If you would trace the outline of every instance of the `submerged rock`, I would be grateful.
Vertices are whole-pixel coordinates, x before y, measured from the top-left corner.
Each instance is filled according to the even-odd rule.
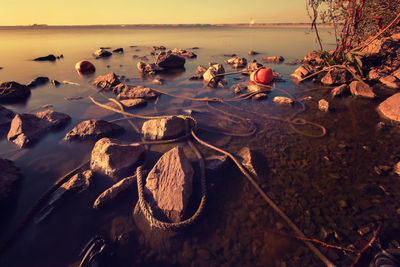
[[[34,115],[30,114],[17,114],[12,121],[10,129],[7,135],[7,139],[13,142],[21,148],[25,147],[32,144],[36,142],[51,129],[52,125],[51,123],[43,119],[39,118]]]
[[[135,99],[130,99],[122,100],[120,101],[122,105],[128,109],[137,108],[142,107],[147,105],[147,101],[142,98],[137,98]]]
[[[229,161],[229,157],[226,155],[215,155],[213,156],[207,157],[205,160],[205,166],[206,170],[217,172],[221,170],[227,165]]]
[[[99,76],[93,81],[93,84],[99,88],[105,90],[112,90],[112,88],[116,86],[121,83],[121,82],[118,76],[114,73],[110,73],[105,75]]]
[[[276,96],[276,98],[275,96],[273,100],[274,102],[275,103],[281,105],[285,105],[290,106],[294,104],[294,100],[290,98],[281,96]]]
[[[188,132],[189,126],[189,121],[183,117],[177,116],[171,116],[167,117],[163,117],[158,119],[154,119],[145,121],[142,127],[142,133],[145,139],[156,140],[164,140],[169,139],[176,138],[183,135]]]
[[[120,134],[124,131],[124,128],[116,124],[112,123],[102,120],[87,120],[82,122],[77,125],[69,132],[68,132],[64,138],[64,140],[96,140],[105,137],[111,137],[115,135]]]
[[[378,107],[378,111],[385,117],[391,120],[395,121],[400,122],[400,93],[396,93],[381,103]]]
[[[18,181],[22,178],[19,168],[16,167],[13,162],[7,159],[4,159],[0,158],[0,170],[1,168],[0,177],[0,202],[6,198],[8,198],[13,192],[13,188]]]
[[[258,52],[254,51],[250,51],[249,50],[248,55],[252,55],[251,56],[259,54]]]
[[[28,83],[27,85],[29,88],[33,88],[37,86],[45,85],[46,84],[50,81],[48,77],[38,77]]]
[[[114,49],[113,52],[118,53],[123,53],[124,52],[123,48],[116,48],[118,49]]]
[[[185,59],[183,57],[173,54],[169,51],[167,52],[161,52],[158,56],[155,64],[159,67],[166,69],[173,68],[183,68],[185,63]]]
[[[254,71],[258,69],[263,67],[263,65],[257,62],[252,62],[248,64],[247,69],[250,71]]]
[[[56,59],[56,58],[53,54],[49,54],[51,55],[41,57],[35,58],[34,61],[55,61]]]
[[[267,57],[261,58],[261,61],[264,63],[280,63],[284,61],[284,58],[281,56],[270,56],[272,57]]]
[[[108,57],[112,55],[112,53],[111,52],[101,48],[97,49],[94,53],[93,52],[94,56],[99,57]]]
[[[71,117],[69,115],[59,112],[57,112],[53,110],[44,110],[46,111],[38,112],[35,115],[35,116],[41,119],[43,119],[47,121],[52,124],[52,128],[54,129],[57,128],[61,128],[65,126],[71,121]]]
[[[361,81],[354,81],[348,86],[350,86],[350,90],[352,95],[357,96],[359,96],[367,98],[375,98],[376,96],[372,89],[368,84],[360,82]]]
[[[234,57],[224,62],[230,65],[232,65],[233,68],[242,68],[246,66],[247,64],[247,60],[245,58],[239,57]]]
[[[330,110],[330,106],[328,101],[324,99],[322,99],[318,101],[318,108],[320,111],[327,112]]]
[[[15,115],[15,113],[13,111],[6,108],[0,105],[0,127],[2,127],[10,125],[11,122]]]
[[[184,215],[185,210],[188,205],[192,192],[192,187],[194,170],[185,155],[181,147],[175,147],[163,155],[158,161],[148,175],[146,180],[145,191],[151,205],[160,217],[165,217],[174,222],[181,221]]]
[[[332,97],[337,97],[342,96],[349,93],[349,86],[346,84],[342,84],[344,85],[341,85],[332,89],[331,93]]]
[[[92,208],[96,209],[100,208],[114,199],[121,193],[128,189],[129,188],[134,184],[136,180],[136,176],[130,176],[123,179],[109,188],[99,195],[99,196],[95,201]]]
[[[97,141],[91,153],[91,159],[90,166],[93,171],[99,172],[104,174],[112,178],[116,181],[133,174],[137,166],[138,161],[145,150],[144,146],[139,144],[125,144],[120,141],[116,139],[103,138]]]
[[[346,69],[342,69],[338,68],[340,69],[333,69],[329,70],[327,74],[321,79],[321,83],[328,85],[343,84],[349,82],[351,78],[350,74]]]
[[[122,85],[122,84],[115,87],[115,93],[120,92],[117,96],[117,98],[122,100],[127,99],[133,99],[137,98],[150,99],[157,97],[159,94],[151,89],[143,86],[135,86]]]
[[[252,174],[256,177],[258,177],[258,174],[256,170],[256,158],[255,154],[248,146],[244,147],[238,152],[238,156],[240,160],[242,165]]]
[[[13,81],[9,81],[11,82],[5,82],[1,84],[0,85],[0,92],[1,92],[0,96],[0,100],[1,102],[14,101],[23,101],[30,96],[31,92],[29,87],[26,86]]]
[[[398,175],[400,176],[400,162],[399,162],[395,165],[394,170],[394,172]]]

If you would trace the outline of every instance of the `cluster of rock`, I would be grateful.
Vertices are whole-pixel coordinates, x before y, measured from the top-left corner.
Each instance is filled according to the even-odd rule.
[[[140,86],[135,86],[122,83],[119,77],[114,73],[110,73],[106,75],[98,76],[93,82],[93,84],[102,90],[111,91],[118,96],[116,97],[121,100],[126,99],[152,99],[160,95],[148,87]],[[141,105],[145,105],[143,102],[143,100]]]
[[[185,62],[185,58],[183,57],[187,57],[196,56],[191,54],[185,50],[179,49],[175,49],[172,51],[170,50],[165,52],[165,51],[160,52],[157,57],[155,63],[145,63],[141,61],[138,62],[137,67],[139,71],[142,75],[153,75],[164,70],[180,68],[184,68]]]
[[[359,69],[358,74],[354,66],[350,65],[343,66],[323,67],[324,63],[322,52],[313,51],[306,55],[302,65],[296,69],[292,75],[296,80],[303,81],[315,73],[314,77],[324,85],[335,86],[331,91],[332,98],[349,94],[367,98],[376,98],[377,96],[372,86],[379,84],[394,89],[400,88],[400,34],[395,34],[381,39],[377,39],[371,42],[367,41],[367,45],[357,53],[349,53],[349,57],[354,57]],[[382,103],[378,108],[379,111],[383,116],[396,121],[400,121],[400,112],[397,107],[400,106],[400,100],[397,94]],[[319,105],[321,110],[325,111],[329,110],[329,103],[321,102]],[[380,87],[374,87],[376,91]]]

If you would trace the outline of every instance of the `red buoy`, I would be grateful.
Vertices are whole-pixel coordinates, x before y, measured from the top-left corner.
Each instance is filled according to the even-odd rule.
[[[252,81],[261,84],[266,85],[270,84],[273,80],[273,72],[271,68],[261,68],[256,71],[252,73],[251,72],[250,79]]]
[[[95,72],[95,67],[91,62],[87,61],[79,61],[75,66],[75,70],[80,74],[90,74]]]

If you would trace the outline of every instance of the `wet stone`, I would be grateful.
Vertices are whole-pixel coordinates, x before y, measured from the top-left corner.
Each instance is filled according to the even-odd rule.
[[[60,188],[67,190],[65,191],[76,192],[83,192],[87,190],[91,184],[93,180],[93,172],[90,170],[89,170],[76,174],[69,179],[68,181],[63,184],[62,184]]]
[[[146,63],[140,61],[140,62],[137,63],[137,67],[140,73],[143,74],[150,75],[154,75],[161,70],[158,66],[153,63],[152,64]]]
[[[55,61],[56,59],[56,58],[53,54],[49,54],[51,55],[41,57],[35,58],[34,61]]]
[[[52,125],[51,123],[43,119],[41,119],[31,114],[17,114],[12,121],[10,129],[7,135],[7,139],[15,143],[18,147],[22,148],[32,144],[36,142],[43,136],[51,129]]]
[[[252,50],[248,52],[248,55],[252,55],[250,56],[255,55],[260,54],[258,53],[259,52],[253,51]]]
[[[111,52],[106,50],[102,48],[97,49],[94,53],[93,52],[94,56],[99,57],[108,57],[112,55],[112,53]]]
[[[122,85],[119,85],[114,88],[115,92],[120,92],[117,96],[117,98],[122,100],[127,99],[133,99],[137,98],[150,99],[157,97],[159,94],[154,91],[150,88],[142,86],[134,86],[136,87],[120,84]]]
[[[251,71],[254,71],[262,67],[263,67],[263,65],[257,62],[252,62],[248,64],[247,69]]]
[[[188,131],[189,127],[189,123],[186,119],[179,116],[171,116],[162,118],[145,121],[142,127],[142,133],[146,139],[155,140],[162,140],[174,138],[184,135]]]
[[[261,58],[261,61],[264,63],[280,63],[284,61],[284,58],[281,56],[272,56],[270,57],[265,57]]]
[[[33,88],[39,86],[44,85],[48,83],[50,81],[48,77],[38,77],[28,83],[27,85],[29,88]]]
[[[365,83],[362,83],[358,81],[354,81],[350,83],[350,90],[353,96],[359,96],[367,98],[375,98],[376,96],[371,87]]]
[[[212,171],[216,172],[223,169],[228,163],[228,159],[229,160],[227,155],[215,155],[213,156],[207,157],[205,160],[206,169]]]
[[[254,100],[262,100],[268,98],[268,94],[266,93],[259,93],[255,95],[251,98]]]
[[[246,66],[247,64],[247,60],[245,58],[239,57],[234,57],[224,62],[230,65],[232,65],[233,68],[242,68]]]
[[[144,146],[135,143],[133,144],[125,144],[120,141],[116,139],[103,138],[97,141],[91,153],[91,159],[90,166],[93,171],[97,171],[105,174],[118,181],[122,178],[132,175],[137,167],[137,163],[144,151]]]
[[[378,106],[378,110],[380,114],[389,119],[395,121],[400,122],[400,93],[396,93],[384,101]]]
[[[178,222],[182,219],[192,193],[192,187],[194,170],[185,155],[181,147],[176,147],[165,153],[161,158],[160,158],[147,177],[146,181],[145,190],[146,195],[151,199],[150,202],[153,207],[160,211],[159,216],[165,217],[174,222]]]
[[[113,52],[118,53],[123,53],[124,52],[123,48],[116,48],[118,49],[114,49]]]
[[[116,124],[112,123],[102,120],[87,120],[82,122],[77,125],[69,132],[68,132],[64,138],[64,140],[81,140],[79,141],[88,140],[97,140],[104,137],[111,137],[115,135],[120,134],[124,132],[124,128]]]
[[[109,73],[109,74],[101,76],[98,76],[93,82],[94,85],[101,89],[106,90],[110,90],[115,86],[121,83],[121,82],[118,76],[114,73]]]
[[[294,104],[294,102],[291,98],[279,96],[277,96],[273,98],[274,103],[275,103],[279,105],[283,105],[290,106]]]
[[[346,69],[330,69],[327,74],[321,79],[321,83],[325,84],[326,85],[343,84],[350,81],[351,77],[349,73]]]
[[[390,75],[383,77],[379,79],[380,82],[386,86],[390,88],[397,89],[399,89],[400,87],[400,81],[395,77],[391,75]]]
[[[158,56],[155,64],[159,67],[167,69],[172,68],[183,68],[185,64],[185,60],[183,57],[173,54],[169,51],[170,52],[161,52]]]
[[[320,111],[327,112],[330,110],[330,106],[328,101],[324,99],[322,99],[318,101],[318,107]]]
[[[315,71],[315,69],[309,64],[305,63],[297,68],[291,76],[298,80],[300,80],[314,73]]]
[[[197,56],[196,54],[190,51],[189,51],[182,49],[181,49],[176,48],[172,50],[172,53],[179,56],[189,58],[196,58]]]
[[[212,87],[216,87],[217,86],[219,81],[221,81],[222,77],[215,77],[215,75],[221,74],[225,73],[225,71],[222,65],[223,64],[213,64],[215,65],[211,65],[203,75],[203,79],[207,84],[208,85]]]
[[[15,101],[22,101],[26,100],[26,98],[30,96],[31,92],[29,88],[29,87],[26,86],[13,81],[9,82],[5,82],[1,84],[0,85],[0,93],[1,91],[0,98],[1,103],[2,102]]]
[[[34,115],[39,118],[47,121],[52,124],[52,128],[61,128],[65,126],[71,121],[71,117],[69,115],[59,112],[52,110],[44,110],[46,111],[38,112]]]
[[[396,174],[400,176],[400,162],[398,162],[394,167],[394,169],[393,169]]]
[[[345,94],[349,93],[349,86],[347,84],[343,84],[339,86],[334,88],[335,89],[332,89],[331,93],[332,97],[337,97],[345,95]]]

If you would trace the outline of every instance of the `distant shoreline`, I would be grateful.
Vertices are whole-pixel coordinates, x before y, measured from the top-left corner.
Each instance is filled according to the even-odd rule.
[[[5,26],[0,26],[0,29],[40,29],[63,28],[126,28],[149,27],[218,27],[257,28],[310,28],[310,23],[255,23],[253,24],[123,24],[101,25],[53,25],[39,24],[27,25]],[[333,28],[333,24],[318,24],[317,26],[320,28]]]

